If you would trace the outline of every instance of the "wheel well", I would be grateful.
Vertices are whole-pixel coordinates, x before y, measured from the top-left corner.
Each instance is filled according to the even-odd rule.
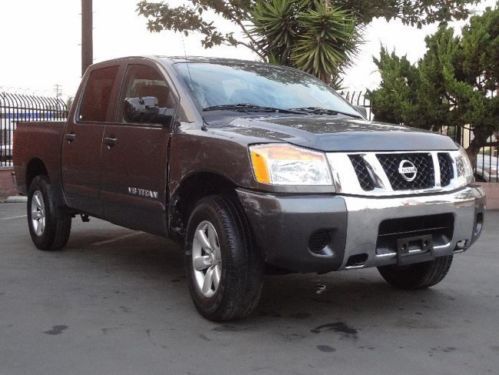
[[[43,175],[48,177],[48,172],[43,162],[39,159],[32,159],[28,164],[26,171],[26,186],[28,191],[30,186],[34,178],[38,176]]]
[[[172,199],[170,223],[170,226],[173,231],[181,235],[184,234],[188,219],[197,202],[204,197],[215,194],[234,195],[236,186],[232,181],[220,175],[212,173],[206,173],[198,173],[187,178],[183,181]]]

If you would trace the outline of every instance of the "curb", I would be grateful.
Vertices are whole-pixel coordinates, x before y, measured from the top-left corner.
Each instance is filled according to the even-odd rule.
[[[5,203],[26,203],[27,201],[27,197],[23,196],[9,196],[5,201]]]

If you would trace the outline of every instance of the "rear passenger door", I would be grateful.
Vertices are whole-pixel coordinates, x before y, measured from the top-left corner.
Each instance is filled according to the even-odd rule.
[[[102,214],[99,192],[101,187],[101,156],[102,140],[106,123],[112,120],[114,113],[114,103],[117,91],[116,87],[120,66],[115,64],[96,68],[91,71],[81,89],[81,100],[73,117],[69,119],[65,131],[62,149],[62,176],[65,195],[70,207],[98,216]]]
[[[149,117],[130,113],[129,103],[140,103],[144,106],[151,106],[163,113],[174,114],[177,101],[163,73],[153,64],[140,63],[127,66],[115,116],[115,122],[106,126],[102,148],[103,171],[101,196],[105,212],[105,218],[120,225],[143,230],[161,235],[165,233],[166,223],[165,204],[166,206],[167,166],[168,147],[171,126],[155,122]]]

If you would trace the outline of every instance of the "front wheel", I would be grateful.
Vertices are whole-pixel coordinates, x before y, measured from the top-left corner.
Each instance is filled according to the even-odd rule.
[[[256,248],[252,245],[251,236],[244,216],[239,209],[236,202],[229,198],[220,196],[210,196],[199,201],[190,216],[187,227],[185,259],[185,263],[190,292],[194,303],[201,315],[210,320],[217,321],[225,321],[243,318],[249,315],[257,305],[261,294],[263,271],[263,262]]]
[[[392,265],[380,267],[378,269],[382,277],[391,285],[400,289],[411,290],[428,288],[437,284],[443,280],[447,274],[452,263],[453,257],[452,255],[435,258],[433,261],[404,266]]]
[[[68,241],[71,229],[71,216],[55,205],[54,194],[48,179],[46,176],[38,176],[33,179],[28,192],[28,197],[27,212],[29,231],[33,242],[38,249],[43,250],[58,250],[64,247]]]

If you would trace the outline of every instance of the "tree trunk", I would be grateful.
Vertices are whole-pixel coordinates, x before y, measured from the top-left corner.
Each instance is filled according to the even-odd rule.
[[[466,151],[471,162],[473,166],[476,166],[477,155],[479,154],[481,148],[485,146],[489,137],[494,133],[488,129],[484,129],[480,128],[474,128],[473,131],[474,139],[470,143]]]

